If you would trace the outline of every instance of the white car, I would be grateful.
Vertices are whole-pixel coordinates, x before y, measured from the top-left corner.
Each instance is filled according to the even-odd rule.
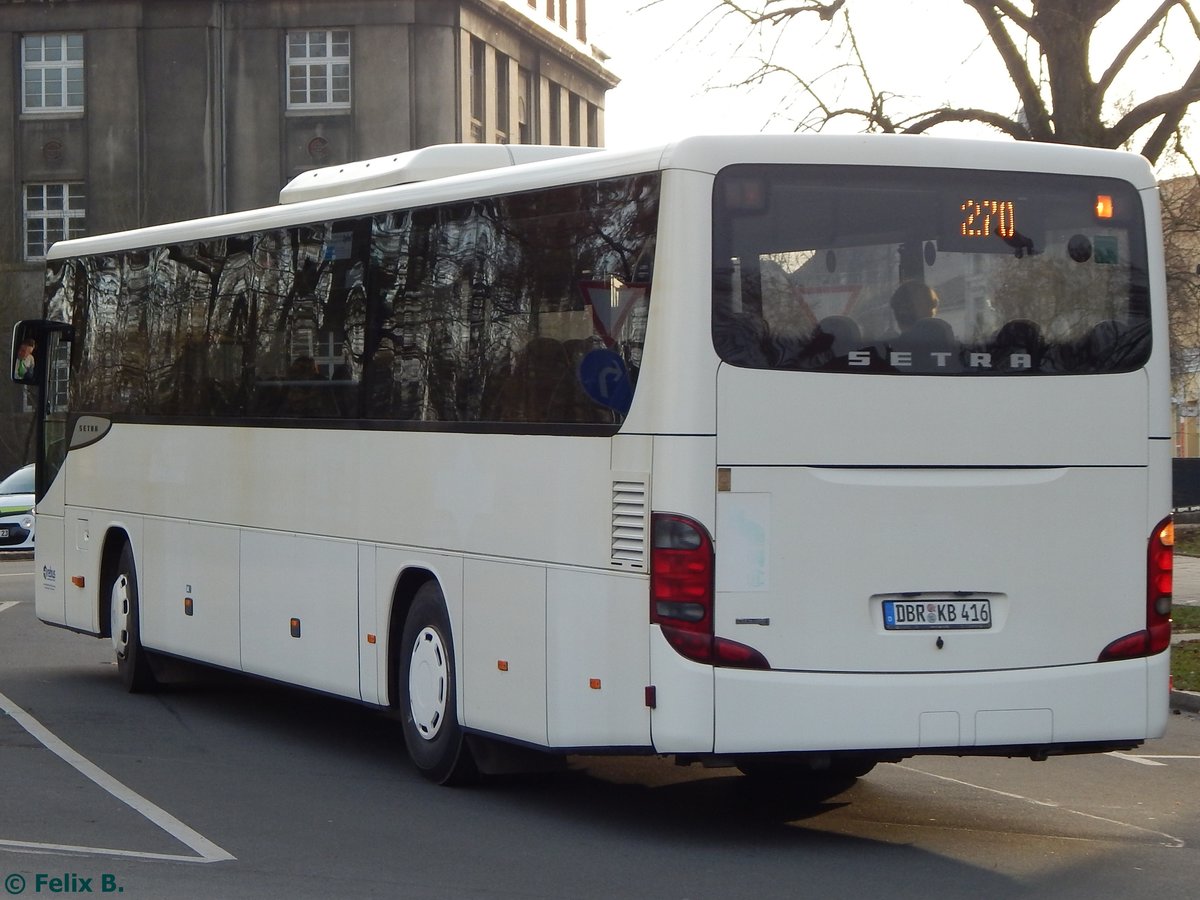
[[[32,550],[34,546],[34,466],[30,464],[17,470],[0,482],[0,551],[15,550]]]

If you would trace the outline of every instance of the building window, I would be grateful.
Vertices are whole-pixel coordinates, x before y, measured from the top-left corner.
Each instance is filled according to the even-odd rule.
[[[509,68],[510,64],[509,58],[503,54],[497,53],[496,58],[496,76],[495,81],[496,109],[496,143],[506,144],[510,142],[511,115],[509,94],[510,88]]]
[[[549,108],[548,113],[549,141],[550,145],[562,145],[562,123],[561,119],[562,105],[562,87],[552,82],[549,86]]]
[[[518,139],[521,144],[530,144],[534,142],[533,127],[531,117],[536,107],[534,101],[532,76],[529,70],[518,68],[517,118]]]
[[[288,87],[288,109],[338,108],[349,108],[351,103],[350,52],[350,32],[346,30],[327,31],[291,31],[287,37]]]
[[[27,35],[22,41],[23,113],[54,112],[78,112],[84,109],[84,51],[82,34]]]
[[[485,88],[486,44],[477,38],[470,37],[470,69],[469,73],[470,95],[470,138],[472,142],[481,143],[485,141],[484,127],[485,107]]]
[[[592,147],[599,147],[599,110],[597,106],[591,103],[587,103],[587,146]]]
[[[567,95],[568,103],[568,145],[573,146],[582,146],[580,106],[581,99],[569,91]]]
[[[48,183],[25,185],[24,208],[25,259],[30,261],[44,259],[51,245],[60,240],[82,236],[85,231],[85,197],[83,184],[74,183]]]
[[[576,0],[575,20],[576,32],[576,37],[578,41],[586,43],[587,39],[586,18],[586,7],[585,0]]]

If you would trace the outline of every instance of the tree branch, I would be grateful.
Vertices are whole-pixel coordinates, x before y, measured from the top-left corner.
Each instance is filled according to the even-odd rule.
[[[1142,155],[1155,163],[1166,147],[1171,135],[1176,132],[1190,105],[1200,102],[1200,63],[1198,63],[1181,88],[1155,97],[1143,102],[1125,115],[1107,131],[1111,139],[1110,146],[1121,146],[1137,132],[1160,116],[1162,120],[1143,148]]]
[[[1097,89],[1100,94],[1105,94],[1117,76],[1128,62],[1133,52],[1153,31],[1160,21],[1164,20],[1169,10],[1180,2],[1177,0],[1164,0],[1159,7],[1120,50],[1097,83]]]
[[[1024,13],[1007,0],[995,0],[985,5],[990,9],[995,8],[999,10],[1002,15],[1007,17],[1038,42],[1041,43],[1041,35],[1035,32],[1040,30],[1035,20]],[[964,0],[970,5],[982,16],[979,6],[969,0]]]
[[[1055,136],[1050,116],[1036,82],[1030,73],[1027,62],[1013,42],[996,10],[1000,9],[1040,44],[1039,35],[1040,30],[1035,22],[1005,0],[963,0],[966,4],[975,10],[983,22],[994,45],[999,53],[1019,96],[1026,116],[1029,122],[1028,131],[1033,140],[1052,141]]]
[[[1013,119],[984,109],[968,108],[952,108],[935,110],[918,114],[902,122],[901,133],[920,134],[935,126],[949,122],[976,122],[990,126],[1018,140],[1025,141],[1034,140],[1028,128]]]
[[[831,21],[847,0],[835,0],[831,3],[811,2],[770,11],[766,7],[771,6],[771,0],[767,2],[761,11],[747,9],[734,0],[721,0],[722,5],[745,18],[752,25],[768,24],[777,25],[786,22],[798,15],[805,13],[815,13],[824,21]]]

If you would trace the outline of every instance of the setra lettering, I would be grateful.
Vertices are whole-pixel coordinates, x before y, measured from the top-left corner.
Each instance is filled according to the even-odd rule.
[[[1035,367],[1032,355],[1027,353],[1013,353],[1008,355],[1006,359],[997,360],[991,352],[969,352],[963,358],[963,362],[967,368],[992,370],[1000,362],[1004,362],[1008,370],[1031,370]],[[926,354],[919,354],[912,351],[890,351],[888,357],[888,362],[893,368],[906,369],[928,362],[938,369],[947,369],[957,354],[946,351],[932,351]],[[871,367],[872,354],[869,350],[849,351],[846,356],[847,364],[852,367]]]

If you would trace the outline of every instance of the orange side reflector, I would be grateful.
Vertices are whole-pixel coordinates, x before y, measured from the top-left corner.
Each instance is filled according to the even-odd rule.
[[[85,580],[84,576],[72,576],[70,580],[73,585],[79,588],[83,588],[85,585]]]
[[[497,660],[497,667],[499,671],[506,672],[509,670],[509,664],[507,660]]]
[[[1098,195],[1096,198],[1096,204],[1095,209],[1097,218],[1104,219],[1111,219],[1114,213],[1112,197],[1108,195]]]
[[[366,636],[367,643],[372,645],[376,644],[377,640],[377,635],[368,633]]]
[[[589,689],[596,690],[601,690],[601,679],[597,678],[593,678],[589,679]]]

